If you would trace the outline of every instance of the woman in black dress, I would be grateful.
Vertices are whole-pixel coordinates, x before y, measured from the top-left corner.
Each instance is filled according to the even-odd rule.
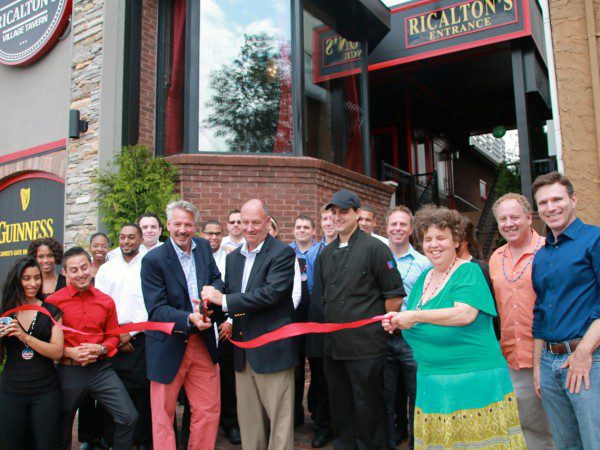
[[[66,285],[66,279],[64,275],[57,273],[56,266],[62,264],[63,248],[59,242],[52,238],[48,237],[35,240],[28,246],[28,256],[34,258],[38,263],[41,269],[43,283],[39,299],[44,300],[51,294],[65,287]]]
[[[12,314],[12,320],[8,325],[0,324],[0,353],[7,356],[0,387],[0,439],[4,449],[18,450],[31,448],[33,442],[36,450],[49,450],[57,448],[57,432],[59,425],[61,400],[60,389],[53,360],[59,360],[63,353],[63,332],[45,315],[36,311],[27,310]],[[2,313],[22,305],[39,305],[45,307],[58,322],[63,313],[57,308],[38,299],[42,284],[42,273],[35,259],[28,257],[18,260],[9,272],[2,289]]]

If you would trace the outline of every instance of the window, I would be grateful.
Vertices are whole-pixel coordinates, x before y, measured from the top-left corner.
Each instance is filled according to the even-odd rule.
[[[487,184],[485,180],[479,179],[479,188],[480,196],[483,200],[487,200]]]
[[[363,142],[362,142],[364,114],[361,86],[361,60],[363,56],[361,44],[346,38],[321,20],[308,1],[303,12],[305,99],[306,111],[306,155],[329,161],[360,173],[364,173]]]
[[[235,1],[201,0],[199,10],[200,22],[199,38],[198,151],[203,152],[239,152],[292,153],[292,87],[291,48],[291,13],[289,0],[253,0]]]

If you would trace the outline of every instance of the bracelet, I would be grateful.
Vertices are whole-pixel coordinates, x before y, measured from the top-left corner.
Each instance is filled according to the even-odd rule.
[[[101,346],[102,350],[102,354],[105,355],[107,354],[107,348],[102,344],[98,344]]]

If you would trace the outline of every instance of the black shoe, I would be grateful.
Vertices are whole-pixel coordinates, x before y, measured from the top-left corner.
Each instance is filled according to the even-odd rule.
[[[238,445],[241,444],[241,437],[240,430],[238,426],[232,426],[232,427],[228,429],[225,433],[230,443],[234,445]]]
[[[91,450],[95,447],[94,446],[93,442],[82,442],[80,445],[80,450]]]
[[[107,439],[103,437],[98,440],[96,440],[94,441],[94,445],[103,450],[110,450],[112,447],[109,443]]]
[[[315,435],[312,440],[311,445],[313,448],[321,448],[325,446],[331,439],[331,433],[327,432],[320,431],[315,434]]]
[[[395,443],[396,445],[400,445],[406,438],[404,436],[402,432],[399,428],[396,428],[395,433]]]

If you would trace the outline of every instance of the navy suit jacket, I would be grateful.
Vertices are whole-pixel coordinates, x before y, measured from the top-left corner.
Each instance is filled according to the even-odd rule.
[[[295,253],[291,247],[267,235],[261,250],[256,256],[245,291],[241,294],[241,289],[245,258],[240,251],[240,247],[226,257],[225,285],[226,301],[229,314],[233,319],[232,340],[247,341],[291,323],[294,310],[293,302],[291,296],[293,288]],[[257,373],[262,374],[278,372],[295,366],[298,361],[298,353],[296,339],[288,338],[253,349],[234,348],[234,366],[236,371],[242,371],[246,357],[251,368]]]
[[[188,319],[193,310],[184,273],[170,238],[161,246],[147,253],[142,260],[141,276],[144,300],[150,321],[165,322],[175,322],[172,335],[155,331],[146,331],[146,353],[147,375],[150,380],[166,384],[173,380],[180,366],[187,345],[189,333],[193,329],[188,327]],[[211,285],[222,292],[223,286],[220,272],[215,263],[210,246],[207,240],[200,238],[193,238],[197,245],[193,252],[196,265],[196,271],[199,294],[205,285]],[[200,332],[213,362],[217,364],[217,348],[214,329],[212,327]],[[213,306],[215,313],[210,318],[214,321],[221,312],[220,308]]]

